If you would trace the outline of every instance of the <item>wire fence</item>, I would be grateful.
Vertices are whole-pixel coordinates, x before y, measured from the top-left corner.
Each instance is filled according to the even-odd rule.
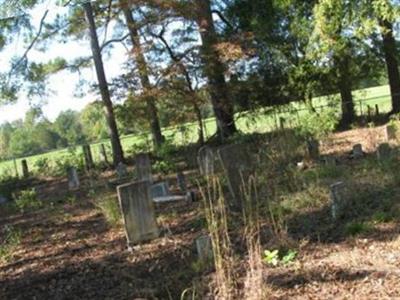
[[[331,97],[324,100],[318,100],[313,101],[312,106],[303,102],[293,102],[288,104],[277,106],[261,108],[257,110],[237,113],[235,119],[238,129],[245,133],[257,132],[261,133],[275,130],[283,126],[293,128],[301,125],[302,117],[312,110],[318,112],[322,112],[328,109],[335,109],[339,114],[341,102],[337,97]],[[17,158],[12,157],[7,160],[0,162],[0,174],[6,172],[11,172],[18,177],[22,172],[22,166],[21,161],[25,159],[30,167],[34,166],[37,161],[44,158],[53,161],[59,160],[66,156],[74,154],[83,157],[82,145],[76,145],[65,149],[57,149],[25,157]],[[384,113],[388,113],[391,109],[390,94],[367,98],[353,100],[355,111],[358,116],[363,116],[370,117]],[[184,145],[196,142],[199,138],[198,133],[199,126],[195,121],[178,126],[171,126],[163,129],[163,134],[168,142],[178,145]],[[136,151],[151,151],[153,146],[150,133],[144,133],[142,134],[134,134],[121,137],[121,142],[123,149],[128,155],[132,154]],[[91,144],[94,161],[99,162],[103,160],[101,147],[105,148],[108,156],[111,157],[111,144],[109,140],[101,140]],[[213,117],[203,119],[203,130],[206,140],[215,134],[217,128]]]

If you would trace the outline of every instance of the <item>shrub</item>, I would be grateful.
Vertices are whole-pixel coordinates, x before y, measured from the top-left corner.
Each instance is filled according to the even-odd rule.
[[[22,213],[30,209],[36,209],[42,207],[43,203],[38,199],[37,200],[37,195],[36,191],[33,187],[32,189],[28,190],[21,191],[19,195],[15,200],[15,204],[17,207]]]
[[[108,224],[113,227],[116,227],[121,224],[121,217],[119,205],[115,198],[110,196],[106,197],[104,197],[100,199],[95,202],[95,206],[100,210],[106,219]]]
[[[8,261],[12,258],[13,254],[13,252],[18,245],[20,244],[21,238],[21,231],[10,225],[6,225],[2,231],[0,236],[5,238],[0,239],[0,261]]]

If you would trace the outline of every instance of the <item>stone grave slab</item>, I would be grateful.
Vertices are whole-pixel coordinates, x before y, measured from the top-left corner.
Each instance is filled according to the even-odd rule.
[[[307,153],[310,159],[315,160],[316,160],[319,158],[320,154],[319,145],[319,141],[314,139],[312,139],[307,141]]]
[[[186,193],[187,191],[187,187],[186,178],[184,174],[184,173],[179,171],[177,174],[176,178],[177,180],[177,185],[179,189],[182,193]]]
[[[116,172],[118,177],[118,179],[123,179],[127,177],[128,176],[128,172],[127,167],[124,163],[120,162],[119,162],[116,168]]]
[[[342,216],[345,210],[347,204],[346,201],[346,193],[347,195],[346,188],[347,190],[345,183],[341,181],[335,183],[330,186],[331,211],[331,213],[333,220],[336,220]]]
[[[211,239],[209,235],[203,235],[198,237],[195,241],[198,258],[202,263],[207,264],[211,263],[213,259],[213,254],[212,243]]]
[[[146,241],[151,240],[158,237],[159,231],[156,222],[154,207],[150,191],[150,181],[139,181],[118,186],[117,189],[118,197],[123,217],[128,246],[130,248],[134,245]]]
[[[357,159],[362,158],[364,155],[363,149],[361,144],[357,144],[353,146],[352,153],[352,158]]]
[[[257,162],[257,158],[253,155],[249,145],[237,144],[225,146],[217,151],[219,161],[220,161],[227,180],[227,183],[230,194],[233,201],[229,203],[232,208],[241,208],[242,206],[243,195],[242,191],[244,187],[247,187],[248,183],[247,181],[250,175],[254,173]]]
[[[140,181],[144,180],[148,180],[151,184],[153,181],[152,174],[150,156],[146,153],[140,153],[135,156],[135,164],[137,179]]]
[[[392,150],[389,144],[387,143],[383,143],[378,145],[376,153],[377,153],[377,159],[380,161],[382,161],[390,158]]]
[[[214,151],[211,147],[207,146],[204,146],[199,149],[198,154],[198,162],[200,173],[201,175],[206,176],[210,176],[215,174],[215,156]]]
[[[169,186],[167,182],[162,182],[154,184],[151,187],[151,195],[153,199],[159,197],[163,197],[170,196],[171,194],[169,188]]]
[[[69,190],[75,190],[79,189],[80,185],[79,177],[77,172],[76,168],[73,167],[69,167],[67,170],[68,186]]]

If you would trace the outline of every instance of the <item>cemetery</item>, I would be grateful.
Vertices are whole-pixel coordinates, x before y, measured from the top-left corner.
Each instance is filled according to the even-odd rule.
[[[218,272],[238,272],[250,262],[248,257],[255,248],[297,252],[296,257],[290,262],[271,265],[263,253],[259,253],[260,266],[254,266],[253,276],[266,276],[263,288],[268,289],[269,295],[316,295],[314,289],[317,285],[329,295],[335,290],[338,296],[347,295],[358,285],[366,298],[371,293],[397,293],[393,286],[399,275],[396,266],[399,245],[397,220],[400,207],[397,201],[400,194],[397,168],[399,167],[397,136],[387,140],[386,125],[372,129],[360,129],[333,135],[324,140],[312,143],[318,147],[310,150],[310,142],[297,136],[290,130],[282,130],[269,134],[255,137],[249,142],[236,142],[230,145],[206,145],[192,152],[198,164],[194,167],[184,162],[178,165],[185,167],[157,175],[152,167],[155,157],[150,153],[140,153],[133,158],[133,165],[119,164],[114,170],[98,171],[94,162],[86,158],[91,156],[89,146],[83,158],[86,166],[82,170],[72,167],[66,170],[65,177],[37,182],[31,181],[29,185],[35,192],[30,196],[41,205],[13,206],[2,196],[0,223],[3,232],[10,230],[10,235],[23,232],[8,258],[3,256],[0,264],[1,284],[0,291],[5,298],[44,298],[64,298],[66,294],[118,298],[141,297],[147,299],[163,299],[166,292],[178,298],[187,287],[205,297],[219,276]],[[376,281],[384,277],[386,284],[377,288]],[[251,231],[259,227],[255,237],[240,231]],[[16,197],[16,203],[29,196],[23,193]],[[227,266],[235,260],[238,267]],[[326,163],[329,156],[335,163]],[[298,168],[299,161],[303,163],[302,168]],[[283,141],[291,139],[290,145]]]
[[[380,0],[367,1],[223,0],[20,0],[0,0],[0,234],[0,300],[99,300],[165,300],[364,299],[400,299],[400,1]]]

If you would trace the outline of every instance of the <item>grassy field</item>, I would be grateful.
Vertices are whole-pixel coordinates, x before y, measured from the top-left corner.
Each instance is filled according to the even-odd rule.
[[[308,112],[303,102],[299,102],[273,108],[265,108],[256,112],[246,113],[238,113],[236,116],[236,123],[239,130],[246,133],[255,132],[266,132],[274,129],[278,124],[279,117],[285,118],[290,126],[296,126],[296,122],[300,121],[301,117]],[[391,109],[389,85],[376,87],[354,91],[353,93],[355,101],[356,110],[359,115],[367,113],[367,106],[375,107],[378,104],[380,112],[387,112]],[[175,144],[185,144],[197,141],[197,123],[188,123],[181,126],[164,128],[163,133],[169,141]],[[151,148],[151,139],[147,133],[142,135],[130,135],[121,137],[122,146],[125,152],[130,153],[134,152],[136,146]],[[29,166],[33,170],[37,161],[46,158],[52,162],[62,159],[63,157],[71,155],[71,150],[67,149],[62,149],[34,156],[26,157]],[[320,97],[313,99],[313,105],[322,110],[330,103],[339,104],[339,98],[334,96],[332,97]],[[0,163],[0,175],[6,173],[15,174],[14,160],[8,160]],[[204,120],[206,137],[208,137],[214,134],[216,130],[216,126],[214,118],[209,118]],[[92,144],[92,150],[95,161],[100,160],[99,148],[101,143],[105,144],[110,154],[111,148],[109,141],[105,140],[97,143]],[[19,174],[21,174],[21,160],[24,158],[15,159]],[[82,151],[80,146],[73,150],[76,155],[81,155]]]

